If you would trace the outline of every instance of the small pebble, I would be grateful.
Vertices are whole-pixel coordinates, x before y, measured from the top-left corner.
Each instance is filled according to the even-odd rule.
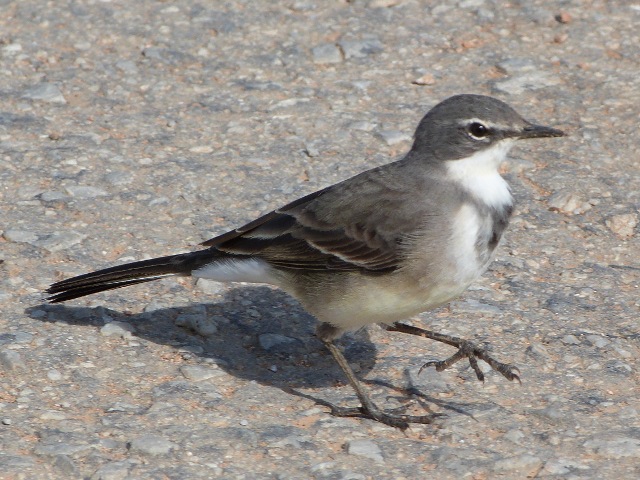
[[[352,41],[353,40],[340,40],[338,43],[344,55],[345,59],[356,58],[362,58],[372,54],[383,52],[383,45],[380,40],[373,38],[369,39]]]
[[[502,313],[502,309],[494,305],[483,303],[473,299],[466,299],[457,301],[451,303],[451,310],[457,313],[470,314],[497,315]]]
[[[159,436],[151,435],[144,435],[133,440],[130,444],[130,450],[136,452],[154,456],[166,454],[173,450],[177,449],[178,445]]]
[[[339,48],[333,44],[323,44],[313,48],[312,51],[313,59],[314,63],[319,64],[334,64],[342,62],[343,58]]]
[[[129,460],[123,460],[121,461],[113,461],[99,467],[90,478],[92,480],[122,480],[130,478],[130,470],[134,467],[136,462]]]
[[[301,343],[300,340],[280,334],[270,333],[265,333],[258,336],[260,346],[265,350],[269,351],[277,349],[287,349],[295,344]]]
[[[196,282],[196,286],[204,293],[210,295],[217,295],[225,291],[227,287],[223,283],[212,280],[202,278],[198,278]]]
[[[525,439],[525,435],[521,430],[517,429],[512,429],[503,435],[503,438],[515,444],[519,444],[524,437]]]
[[[180,367],[180,371],[183,375],[186,378],[197,382],[224,375],[220,370],[209,366],[195,365],[187,365]]]
[[[65,187],[68,194],[75,198],[85,199],[89,199],[97,197],[102,196],[108,195],[108,192],[100,188],[91,186],[81,185],[72,186]]]
[[[2,51],[5,55],[10,56],[12,56],[22,51],[22,45],[19,43],[10,43],[2,47]]]
[[[543,467],[543,461],[538,457],[528,454],[522,454],[516,456],[497,460],[493,466],[493,471],[499,473],[503,473],[511,472],[512,474],[517,473],[523,478],[529,478],[536,474]]]
[[[188,314],[182,314],[175,318],[175,323],[176,325],[190,329],[199,334],[206,337],[217,334],[218,326],[215,317],[208,317],[206,313]]]
[[[367,4],[368,9],[369,8],[388,8],[400,5],[404,0],[370,0]]]
[[[42,83],[42,84],[32,87],[24,91],[21,98],[36,100],[48,103],[63,104],[67,104],[66,100],[58,86],[52,83]]]
[[[87,236],[86,234],[82,234],[71,230],[68,231],[56,232],[42,236],[36,241],[31,243],[35,246],[46,249],[50,252],[56,252],[67,249],[82,242]]]
[[[413,84],[422,86],[427,85],[434,85],[436,82],[435,76],[433,74],[427,73],[412,81]]]
[[[304,150],[307,156],[311,158],[318,157],[320,154],[320,152],[317,147],[316,147],[312,144],[308,143],[306,144],[305,145]]]
[[[528,58],[518,57],[514,58],[509,58],[502,61],[498,62],[496,66],[499,70],[505,74],[512,76],[515,74],[532,71],[536,70],[536,65],[533,61]]]
[[[68,195],[63,192],[53,190],[55,191],[48,191],[44,192],[39,195],[39,199],[44,202],[48,202],[59,201],[67,199]]]
[[[135,332],[135,327],[129,323],[116,321],[113,321],[103,326],[100,330],[100,334],[107,337],[112,336],[118,336],[123,339],[130,339],[134,336],[131,334]]]
[[[615,360],[607,363],[607,369],[612,372],[623,375],[628,375],[633,372],[633,368],[628,363],[617,360]]]
[[[634,355],[630,352],[629,351],[622,348],[618,345],[614,344],[613,349],[616,353],[622,357],[627,359],[631,359]]]
[[[574,192],[567,192],[561,191],[553,194],[548,200],[549,210],[572,214],[582,214],[591,209],[592,207],[589,203],[584,200]]]
[[[412,137],[404,132],[396,130],[381,130],[377,132],[376,136],[383,140],[387,145],[392,146],[404,142],[410,142]]]
[[[575,459],[560,457],[561,458],[556,458],[546,462],[542,471],[542,478],[549,475],[556,476],[562,478],[570,478],[570,474],[573,474],[577,471],[584,470],[589,470],[590,468],[587,464],[579,462]]]
[[[545,70],[538,70],[525,73],[503,81],[496,82],[494,85],[494,89],[501,93],[506,93],[512,95],[521,95],[526,91],[535,91],[546,87],[555,86],[561,83],[561,79]]]
[[[63,442],[57,442],[53,443],[40,443],[35,447],[34,452],[39,455],[46,455],[50,456],[63,455],[73,455],[90,450],[94,447],[88,444],[75,444]]]
[[[373,130],[378,126],[374,123],[369,121],[357,121],[350,124],[349,123],[349,128],[355,130],[364,131],[368,132]]]
[[[206,154],[211,153],[215,150],[212,146],[208,145],[201,145],[199,146],[195,146],[190,148],[189,150],[191,153],[195,153]]]
[[[168,306],[162,301],[156,298],[153,298],[143,309],[145,313],[148,313],[168,308]]]
[[[63,377],[61,373],[61,372],[56,369],[52,369],[47,372],[47,376],[50,380],[54,381],[58,381],[62,379]]]
[[[57,411],[46,411],[39,416],[40,419],[45,420],[50,420],[59,421],[66,420],[68,416],[61,412]]]
[[[371,440],[366,439],[350,440],[346,444],[346,450],[349,454],[368,458],[378,463],[385,462],[379,446]]]
[[[554,405],[551,405],[542,409],[532,410],[533,414],[542,418],[548,421],[552,424],[559,424],[568,419],[564,412],[559,408]]]
[[[138,73],[138,69],[136,63],[130,60],[118,60],[115,65],[118,69],[124,72],[129,75],[134,75]]]
[[[538,342],[531,342],[530,346],[526,349],[526,353],[532,356],[532,357],[540,359],[546,361],[548,361],[552,358],[547,349],[542,343]]]
[[[126,172],[111,172],[104,176],[104,181],[112,185],[117,186],[121,186],[131,184],[133,181],[133,177],[130,173]]]
[[[590,334],[585,337],[588,342],[592,345],[598,348],[602,348],[605,347],[611,343],[609,340],[604,337],[600,336],[601,335]]]
[[[4,369],[6,371],[13,371],[25,368],[26,366],[20,354],[13,350],[2,350],[0,353],[0,364]]]
[[[572,20],[572,15],[567,12],[561,12],[555,16],[556,19],[559,23],[566,24],[570,23]]]
[[[277,102],[268,109],[271,111],[288,108],[293,107],[297,105],[306,103],[311,100],[308,98],[290,98]]]
[[[38,239],[38,235],[34,232],[22,230],[6,230],[3,234],[4,239],[10,242],[23,243],[27,243],[31,244],[36,242]]]
[[[635,233],[635,229],[638,224],[638,215],[631,213],[627,214],[623,214],[615,215],[606,220],[607,227],[620,238],[625,239],[631,238]]]
[[[565,335],[561,340],[563,344],[568,345],[578,345],[581,343],[580,340],[573,335],[569,334],[570,335]]]
[[[596,453],[597,454],[608,458],[617,459],[628,457],[636,458],[640,459],[640,439],[631,437],[619,436],[605,438],[597,437],[589,440],[584,443],[584,447]]]
[[[198,345],[186,345],[184,346],[179,348],[178,351],[182,353],[191,353],[196,355],[200,355],[204,352],[204,348],[202,346]]]
[[[54,460],[53,464],[56,470],[61,473],[67,478],[79,478],[80,476],[79,472],[75,464],[72,459],[65,455],[57,455]]]
[[[462,0],[458,2],[458,6],[461,8],[475,9],[481,6],[485,3],[485,0]]]

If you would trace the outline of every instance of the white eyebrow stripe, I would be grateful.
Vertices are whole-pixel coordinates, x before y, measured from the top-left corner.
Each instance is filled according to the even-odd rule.
[[[505,124],[492,122],[490,121],[484,120],[474,117],[475,118],[466,119],[459,122],[460,125],[465,126],[471,125],[473,123],[479,123],[491,129],[506,131],[513,130],[513,127]]]

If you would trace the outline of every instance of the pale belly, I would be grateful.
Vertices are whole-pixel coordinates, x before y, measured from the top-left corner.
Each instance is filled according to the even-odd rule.
[[[327,286],[322,300],[316,302],[314,297],[298,297],[306,309],[320,320],[345,330],[353,330],[372,323],[384,323],[389,324],[408,318],[446,303],[459,296],[470,285],[453,282],[444,282],[428,287],[417,281],[410,282],[406,277],[392,275],[385,277],[354,277],[351,282],[342,283],[338,286]]]
[[[493,257],[493,251],[482,247],[484,239],[491,239],[491,226],[490,219],[481,218],[473,205],[463,205],[454,217],[450,231],[441,239],[424,236],[412,246],[413,256],[405,262],[405,267],[390,274],[378,276],[349,275],[334,284],[325,285],[323,296],[309,298],[299,297],[304,306],[320,320],[343,329],[355,329],[371,323],[393,323],[447,303],[460,295],[485,272]]]

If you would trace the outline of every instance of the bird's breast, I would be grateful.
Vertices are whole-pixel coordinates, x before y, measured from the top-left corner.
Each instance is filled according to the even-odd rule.
[[[451,268],[450,272],[451,279],[455,284],[467,286],[485,272],[492,259],[495,248],[499,242],[504,228],[497,225],[492,211],[477,206],[472,203],[465,203],[458,210],[453,218],[449,244],[444,253],[447,263]]]
[[[498,244],[507,225],[510,209],[494,209],[469,200],[460,204],[445,217],[447,221],[435,229],[432,224],[427,228],[425,234],[416,236],[416,244],[407,250],[415,253],[408,263],[417,283],[423,292],[425,301],[436,304],[446,303],[462,293],[468,286],[485,272],[493,258],[495,249]]]

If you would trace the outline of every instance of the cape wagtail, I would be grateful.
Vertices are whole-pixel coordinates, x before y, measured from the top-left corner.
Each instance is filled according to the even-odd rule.
[[[433,417],[395,414],[381,410],[372,401],[333,340],[346,331],[379,322],[391,331],[413,334],[449,344],[459,350],[449,358],[424,364],[442,370],[466,357],[480,380],[484,379],[477,360],[483,360],[509,380],[519,379],[517,367],[494,360],[485,350],[465,340],[404,324],[398,321],[446,303],[460,295],[470,284],[485,272],[511,216],[514,203],[509,187],[498,171],[515,140],[564,136],[561,130],[530,123],[502,101],[486,96],[465,94],[450,97],[430,110],[418,125],[411,150],[402,159],[365,172],[301,198],[236,229],[202,243],[206,249],[120,265],[57,282],[49,287],[49,302],[60,302],[99,292],[176,275],[230,282],[268,283],[279,287],[299,300],[306,310],[318,318],[317,337],[323,341],[352,385],[362,405],[356,408],[331,407],[334,415],[368,417],[399,428],[406,428],[409,423],[428,423]]]

